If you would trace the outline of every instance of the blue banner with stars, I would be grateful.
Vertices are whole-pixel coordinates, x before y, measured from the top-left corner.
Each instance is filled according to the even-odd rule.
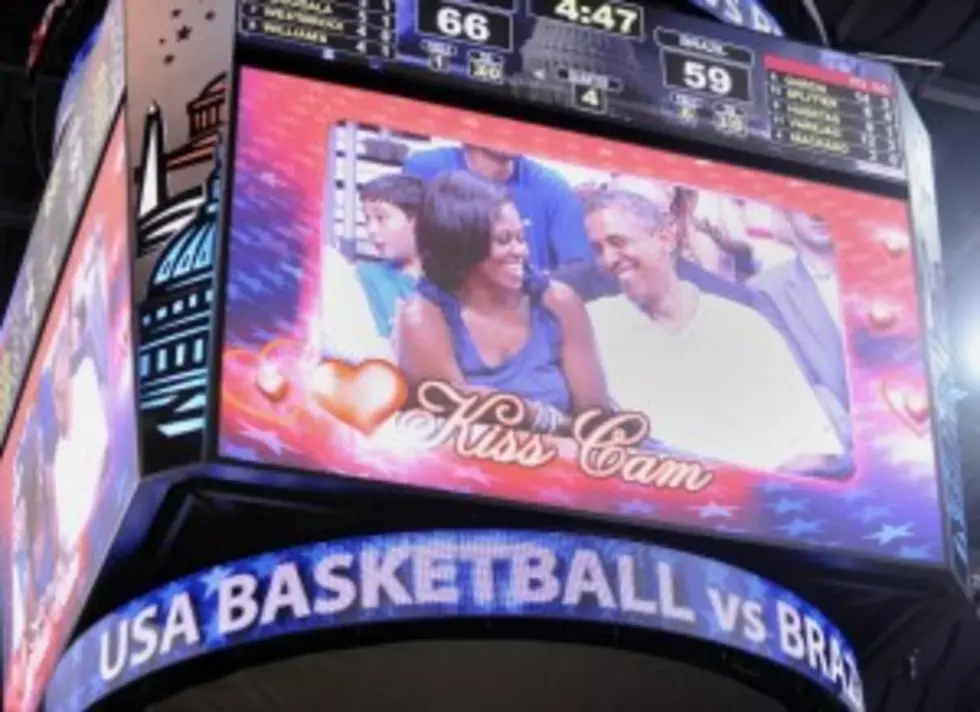
[[[789,591],[752,573],[698,556],[635,542],[569,534],[480,530],[396,534],[347,539],[290,549],[222,565],[177,581],[133,601],[101,620],[75,642],[61,661],[47,692],[46,710],[64,712],[85,709],[144,676],[193,659],[245,644],[292,634],[375,623],[432,619],[514,617],[603,623],[678,634],[750,653],[797,673],[819,685],[852,712],[864,712],[862,686],[854,652],[840,631],[818,610]]]

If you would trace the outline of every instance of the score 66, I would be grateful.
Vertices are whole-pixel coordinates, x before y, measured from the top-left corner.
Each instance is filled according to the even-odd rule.
[[[436,0],[419,0],[417,30],[422,34],[434,35],[440,38],[504,50],[511,51],[513,30],[511,17],[506,14],[466,5]]]

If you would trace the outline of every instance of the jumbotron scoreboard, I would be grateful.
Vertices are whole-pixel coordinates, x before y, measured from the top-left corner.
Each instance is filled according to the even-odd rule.
[[[507,97],[519,97],[645,127],[896,182],[905,178],[896,78],[888,66],[684,16],[630,2],[575,0],[484,0],[475,3],[440,0],[248,0],[240,4],[238,27],[241,44],[350,62],[437,81],[468,84]]]

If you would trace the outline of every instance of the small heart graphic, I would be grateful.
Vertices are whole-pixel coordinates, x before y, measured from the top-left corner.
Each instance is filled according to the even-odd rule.
[[[223,355],[222,394],[223,407],[271,427],[288,427],[293,424],[304,407],[302,396],[295,388],[290,388],[290,380],[286,374],[299,372],[304,344],[287,340],[276,340],[266,345],[257,353],[241,349],[230,349]]]
[[[355,366],[340,361],[328,360],[316,366],[310,382],[313,397],[320,406],[338,418],[368,436],[390,417],[403,407],[408,397],[408,387],[401,373],[389,362],[378,360],[369,360]]]
[[[898,319],[898,310],[892,305],[882,300],[875,300],[870,307],[868,314],[869,323],[877,330],[886,330],[895,325]]]
[[[906,236],[896,233],[888,235],[884,240],[884,245],[889,254],[896,257],[901,255],[908,250],[908,241]]]
[[[911,430],[916,434],[921,436],[927,434],[930,412],[928,398],[920,391],[886,382],[882,383],[882,395],[890,410]]]
[[[258,370],[256,375],[255,382],[257,388],[267,399],[275,403],[281,402],[286,396],[289,390],[289,382],[282,373],[280,368],[276,363],[266,362],[261,365]]]

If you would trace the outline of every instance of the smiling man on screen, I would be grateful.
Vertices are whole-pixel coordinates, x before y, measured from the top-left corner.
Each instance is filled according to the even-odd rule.
[[[779,332],[751,308],[701,291],[694,283],[682,280],[676,272],[677,232],[667,217],[665,207],[630,191],[613,190],[592,195],[586,206],[586,228],[601,265],[619,280],[624,294],[601,299],[588,306],[612,397],[620,409],[643,413],[650,421],[652,436],[672,450],[759,470],[810,472],[832,467],[844,453],[833,427]]]

